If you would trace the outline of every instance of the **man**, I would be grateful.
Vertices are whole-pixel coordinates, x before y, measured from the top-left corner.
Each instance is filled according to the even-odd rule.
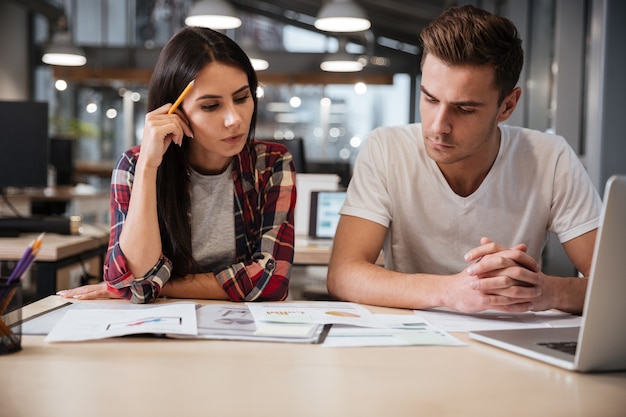
[[[554,308],[575,313],[582,311],[602,202],[582,164],[563,138],[527,129],[502,125],[514,111],[522,91],[516,86],[523,63],[521,41],[512,22],[471,6],[448,9],[421,33],[423,48],[420,110],[422,123],[405,126],[378,128],[372,132],[357,160],[335,237],[328,275],[328,290],[336,298],[362,303],[414,309],[424,309],[441,306],[468,313],[492,309],[510,312],[536,311]],[[549,232],[556,234],[572,262],[583,277],[550,277],[540,270],[540,257]],[[385,259],[385,268],[374,264],[382,248]]]

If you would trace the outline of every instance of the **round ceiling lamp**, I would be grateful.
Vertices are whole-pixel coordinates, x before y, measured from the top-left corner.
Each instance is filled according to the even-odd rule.
[[[358,60],[355,56],[342,52],[327,55],[326,59],[320,64],[320,68],[324,71],[331,72],[357,72],[362,70],[363,66],[362,62]]]
[[[206,27],[217,30],[240,28],[242,22],[233,6],[225,0],[200,0],[193,4],[189,13],[185,20],[185,24],[189,26],[199,26]]]
[[[68,31],[59,31],[54,34],[50,43],[44,47],[44,52],[41,60],[48,65],[67,66],[82,66],[86,64],[87,60],[84,51],[72,43],[71,36]]]
[[[320,10],[316,19],[313,25],[319,30],[329,32],[355,32],[367,30],[371,27],[371,23],[362,8],[352,0],[331,0],[324,5]]]

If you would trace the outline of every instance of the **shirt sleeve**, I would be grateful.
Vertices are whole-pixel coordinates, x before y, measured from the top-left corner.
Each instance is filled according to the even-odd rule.
[[[292,267],[294,252],[294,213],[296,202],[295,167],[291,155],[282,148],[268,145],[265,152],[257,157],[257,164],[255,176],[255,187],[258,192],[246,192],[241,182],[235,186],[238,191],[247,196],[238,200],[243,202],[235,216],[235,222],[238,258],[241,251],[241,245],[246,245],[245,256],[237,263],[227,268],[214,272],[231,301],[283,301],[288,295],[288,285]],[[263,160],[270,161],[266,169],[259,169],[259,164],[264,165]]]
[[[172,269],[170,260],[162,255],[156,265],[143,277],[136,277],[129,271],[125,256],[120,248],[119,239],[126,217],[128,210],[138,151],[137,147],[125,153],[118,161],[112,173],[110,205],[111,219],[111,228],[108,249],[104,264],[103,276],[108,288],[123,298],[128,299],[134,303],[147,303],[157,299],[162,287],[170,278]]]

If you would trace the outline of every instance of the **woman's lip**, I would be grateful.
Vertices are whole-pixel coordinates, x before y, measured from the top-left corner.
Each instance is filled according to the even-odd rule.
[[[244,135],[243,134],[239,134],[237,135],[233,135],[222,139],[222,141],[229,142],[237,142],[241,140]]]

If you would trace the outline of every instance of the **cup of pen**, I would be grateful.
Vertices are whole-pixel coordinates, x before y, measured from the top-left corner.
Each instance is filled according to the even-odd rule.
[[[0,355],[16,352],[21,350],[21,322],[23,302],[22,295],[22,285],[20,281],[10,283],[7,278],[0,278]]]

